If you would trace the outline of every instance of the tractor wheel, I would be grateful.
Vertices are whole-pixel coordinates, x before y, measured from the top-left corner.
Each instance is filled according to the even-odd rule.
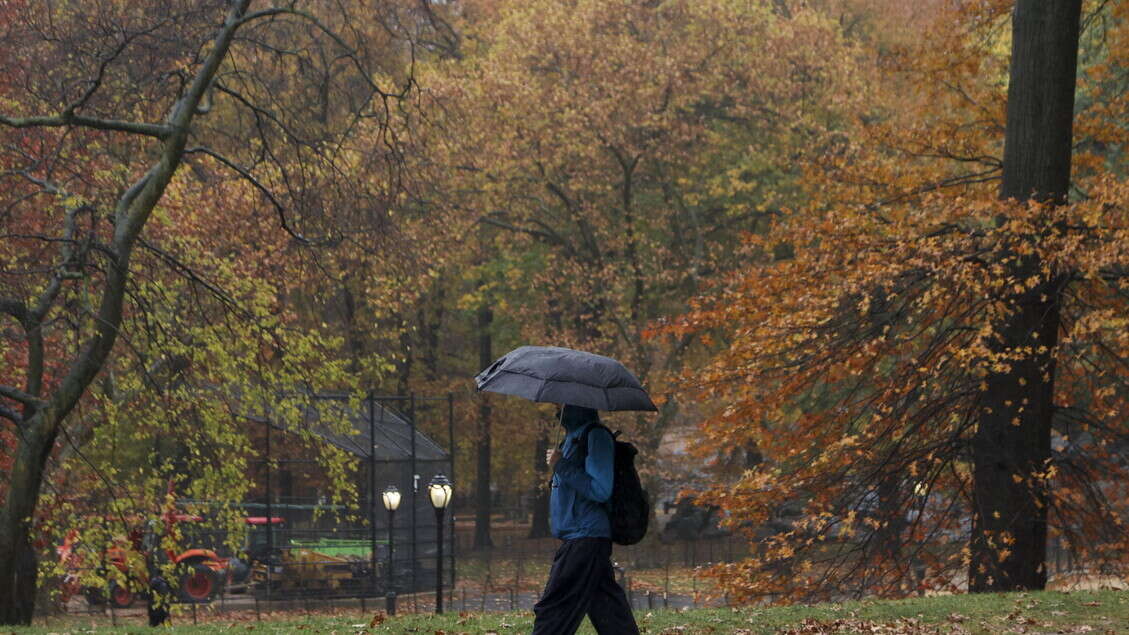
[[[182,601],[196,603],[207,603],[211,601],[219,589],[219,583],[213,570],[201,563],[197,562],[186,565],[180,577],[177,592],[178,596]]]
[[[132,606],[136,598],[135,593],[127,587],[120,585],[116,582],[111,582],[108,593],[109,601],[114,608],[124,609]]]

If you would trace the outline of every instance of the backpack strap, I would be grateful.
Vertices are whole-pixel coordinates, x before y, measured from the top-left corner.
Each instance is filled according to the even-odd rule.
[[[588,437],[592,430],[597,428],[601,428],[608,432],[611,436],[613,441],[613,483],[614,481],[614,472],[615,442],[621,431],[613,432],[600,422],[594,424],[588,424],[588,428],[577,438],[577,451],[583,453],[577,455],[581,461],[586,461],[588,452]],[[609,500],[602,504],[610,513],[612,502],[609,497]]]
[[[614,443],[622,432],[619,431],[612,432],[609,428],[601,423],[588,424],[587,429],[577,438],[578,450],[583,452],[583,458],[587,458],[588,442],[588,437],[592,430],[597,428],[601,428],[608,432],[611,436]]]

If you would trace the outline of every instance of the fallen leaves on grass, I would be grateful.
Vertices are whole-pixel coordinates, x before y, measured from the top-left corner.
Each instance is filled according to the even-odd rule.
[[[370,628],[374,628],[378,626],[384,622],[386,618],[385,613],[381,612],[377,612],[370,621],[369,626]]]
[[[852,633],[863,633],[889,635],[938,635],[943,632],[935,627],[922,624],[919,620],[910,618],[900,618],[893,622],[885,622],[881,623],[866,620],[846,619],[840,619],[825,621],[812,618],[807,618],[797,627],[785,629],[778,631],[778,635],[798,635]]]

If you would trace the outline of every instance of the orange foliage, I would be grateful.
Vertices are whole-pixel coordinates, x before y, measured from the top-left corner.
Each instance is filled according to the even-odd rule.
[[[909,23],[908,45],[876,46],[877,68],[868,70],[843,130],[828,133],[826,150],[804,165],[808,203],[781,217],[769,231],[747,237],[752,263],[665,332],[722,333],[728,346],[685,383],[700,399],[720,406],[704,427],[699,449],[705,456],[729,456],[733,447],[757,447],[766,462],[731,476],[731,485],[699,493],[728,512],[728,523],[758,545],[757,557],[714,571],[733,598],[791,600],[960,588],[968,558],[971,470],[969,445],[977,423],[976,403],[985,377],[1033,351],[993,351],[993,325],[1012,308],[998,299],[1053,279],[1065,279],[1062,333],[1054,353],[1058,366],[1052,464],[1021,478],[1050,483],[1052,539],[1085,560],[1125,566],[1129,551],[1124,524],[1129,506],[1126,421],[1129,338],[1124,316],[1129,308],[1129,186],[1124,169],[1129,115],[1129,6],[1087,2],[1080,64],[1073,193],[1067,206],[1018,205],[997,201],[1004,128],[1011,2],[994,0],[946,7],[930,21]],[[1044,268],[1027,279],[1012,278],[998,253],[1036,254]],[[787,513],[790,529],[769,536],[764,523]]]

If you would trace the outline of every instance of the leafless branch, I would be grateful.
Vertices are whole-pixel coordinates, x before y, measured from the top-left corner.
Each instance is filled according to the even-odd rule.
[[[240,166],[232,160],[215,151],[203,146],[198,146],[186,150],[185,154],[199,153],[209,156],[237,173],[245,180],[251,184],[265,196],[276,210],[278,216],[283,229],[294,238],[303,243],[309,244],[311,242],[297,231],[291,227],[287,218],[285,208],[269,189],[247,170]]]
[[[74,112],[85,105],[99,89],[105,77],[106,71],[110,64],[117,59],[133,40],[139,36],[154,32],[163,24],[159,22],[149,29],[139,32],[126,35],[118,44],[113,51],[102,59],[94,78],[85,92],[77,101],[71,104],[64,110],[64,114],[73,116]]]
[[[0,404],[0,417],[2,417],[10,420],[17,424],[18,426],[23,424],[23,418],[16,412]]]
[[[143,248],[157,256],[179,274],[192,282],[200,285],[234,312],[244,314],[245,319],[249,317],[236,300],[222,288],[204,279],[194,270],[189,266],[183,263],[173,255],[151,243],[143,239],[139,239],[138,244]]]
[[[288,15],[300,18],[309,22],[333,41],[346,52],[346,57],[351,61],[371,90],[384,97],[404,97],[411,88],[411,80],[396,93],[391,93],[383,89],[372,80],[372,75],[357,56],[355,49],[342,39],[340,35],[312,14],[292,7],[272,7],[248,14],[239,21],[238,26],[260,19],[278,16]]]
[[[532,228],[519,226],[500,220],[500,214],[494,213],[479,217],[478,222],[486,224],[513,232],[523,233],[548,243],[568,247],[567,243],[556,233]]]
[[[16,401],[26,406],[37,408],[46,403],[36,397],[16,388],[4,385],[0,385],[0,396]]]
[[[98,118],[70,113],[65,113],[54,116],[11,117],[0,114],[0,124],[15,128],[48,127],[67,127],[76,126],[102,130],[122,132],[152,137],[163,140],[172,132],[172,128],[167,125]]]
[[[461,46],[461,37],[457,30],[446,20],[437,14],[433,8],[434,0],[420,0],[421,8],[426,18],[436,33],[444,41],[440,42],[433,42],[429,40],[421,40],[421,44],[432,47],[441,51],[447,56],[457,59],[462,59]]]
[[[12,298],[0,297],[0,312],[6,313],[14,318],[22,324],[26,320],[27,312],[26,306],[22,301]]]

